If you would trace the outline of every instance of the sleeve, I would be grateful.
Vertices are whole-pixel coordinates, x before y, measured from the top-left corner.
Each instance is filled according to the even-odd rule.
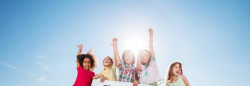
[[[112,69],[115,73],[116,71],[116,66],[114,65],[113,64]]]
[[[151,58],[150,65],[156,66],[156,58],[155,60],[152,56]]]
[[[142,64],[141,63],[141,68],[142,70],[141,71],[145,70],[145,66]]]
[[[119,69],[120,72],[123,68],[123,65],[121,61],[117,64],[117,68]]]

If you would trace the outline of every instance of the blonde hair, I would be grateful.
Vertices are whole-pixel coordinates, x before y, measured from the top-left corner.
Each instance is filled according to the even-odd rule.
[[[141,62],[140,60],[141,64],[145,65],[146,64],[142,62],[142,60],[141,55],[142,57],[144,53],[142,52],[144,52],[148,53],[150,57],[151,57],[151,55],[150,51],[149,51],[145,49],[141,49],[143,50],[139,50],[138,53],[138,58],[141,58]],[[150,63],[151,59],[152,58],[150,58],[148,62],[148,66]]]
[[[135,64],[135,55],[133,51],[131,50],[125,50],[122,55],[122,59],[125,64],[125,57],[130,56],[132,56],[132,61],[133,59],[132,63]]]
[[[171,79],[173,75],[173,71],[172,71],[174,66],[177,64],[179,64],[180,70],[181,70],[180,75],[183,75],[182,64],[179,62],[175,62],[171,63],[168,69],[168,72],[166,77],[166,81],[170,80]]]

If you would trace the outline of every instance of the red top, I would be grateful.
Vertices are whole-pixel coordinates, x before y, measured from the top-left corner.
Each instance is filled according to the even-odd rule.
[[[75,82],[73,86],[91,86],[92,82],[92,77],[95,76],[95,73],[91,71],[84,69],[80,66],[77,68],[78,72],[77,77]]]

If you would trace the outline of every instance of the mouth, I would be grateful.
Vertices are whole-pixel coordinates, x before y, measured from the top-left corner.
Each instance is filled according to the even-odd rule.
[[[86,66],[83,68],[88,69],[89,69],[89,66]]]
[[[177,72],[176,70],[176,74],[179,74],[178,70]]]

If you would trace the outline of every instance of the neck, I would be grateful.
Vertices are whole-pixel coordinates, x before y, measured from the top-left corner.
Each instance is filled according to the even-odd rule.
[[[178,76],[172,76],[171,80],[179,79],[178,78]]]
[[[106,65],[106,66],[103,67],[105,68],[110,68],[111,66],[110,65]]]

